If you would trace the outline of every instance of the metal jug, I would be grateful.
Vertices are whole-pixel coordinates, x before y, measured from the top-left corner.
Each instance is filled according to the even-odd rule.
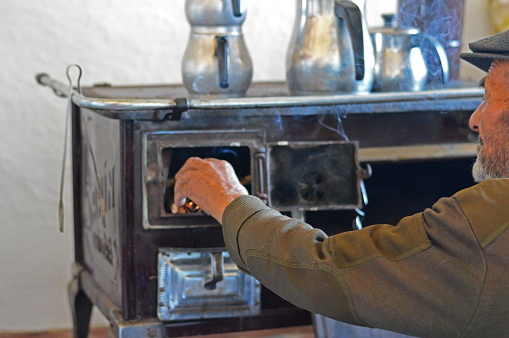
[[[293,32],[287,54],[286,69],[287,84],[291,95],[302,95],[371,92],[373,78],[374,56],[373,49],[364,15],[365,7],[365,0],[336,1],[332,0],[297,0],[297,13]]]
[[[241,28],[246,16],[246,9],[242,0],[187,0],[185,6],[187,20],[191,26],[190,38],[182,60],[182,73],[184,86],[194,97],[236,97],[244,95],[251,83],[253,70],[251,59],[244,40]]]
[[[465,0],[444,0],[440,1],[432,0],[398,0],[397,12],[398,24],[399,28],[418,28],[426,35],[435,37],[445,48],[448,55],[449,63],[449,81],[457,80],[459,76],[460,64],[460,57],[462,37],[464,29],[463,24],[465,13]],[[440,65],[434,59],[434,54],[431,46],[428,50],[427,45],[423,52],[426,60],[429,64],[428,69],[434,74],[428,82],[433,84],[439,82]]]
[[[449,73],[449,64],[447,54],[444,47],[438,40],[431,36],[422,34],[420,30],[416,28],[404,29],[398,28],[396,22],[396,16],[392,14],[381,15],[385,22],[385,26],[371,30],[371,36],[375,50],[375,69],[374,73],[375,77],[373,91],[385,92],[390,91],[419,91],[425,89],[428,77],[430,73],[423,53],[422,46],[426,43],[430,44],[438,57],[440,63],[441,79],[443,85],[448,81]]]

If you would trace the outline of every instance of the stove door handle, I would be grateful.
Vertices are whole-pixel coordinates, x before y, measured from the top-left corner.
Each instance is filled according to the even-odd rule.
[[[268,191],[267,186],[268,182],[267,175],[267,165],[266,153],[263,148],[254,154],[255,171],[254,188],[254,195],[262,200],[266,204],[268,204]]]

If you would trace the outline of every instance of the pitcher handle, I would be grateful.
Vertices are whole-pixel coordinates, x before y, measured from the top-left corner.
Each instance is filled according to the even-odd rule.
[[[241,0],[230,0],[232,1],[233,13],[235,17],[240,17],[242,16],[241,7],[241,3],[240,5]]]
[[[434,37],[426,35],[425,34],[424,39],[428,40],[433,46],[439,58],[442,74],[442,84],[445,85],[449,79],[449,63],[448,56],[445,49],[441,43]]]
[[[362,80],[365,74],[364,53],[364,46],[362,26],[362,16],[359,8],[355,3],[348,1],[335,1],[335,14],[337,18],[344,21],[351,36],[354,56],[356,80]]]
[[[216,46],[215,53],[218,61],[219,83],[219,87],[225,89],[229,87],[229,74],[230,56],[228,40],[226,36],[216,36]]]

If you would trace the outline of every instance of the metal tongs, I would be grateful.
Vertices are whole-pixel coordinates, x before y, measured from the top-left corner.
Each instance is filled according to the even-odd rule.
[[[59,214],[59,228],[62,233],[64,229],[64,211],[63,196],[65,176],[65,171],[67,155],[68,141],[69,138],[70,120],[72,108],[72,98],[74,90],[73,87],[73,81],[71,77],[70,72],[71,68],[75,67],[78,69],[78,73],[77,84],[78,92],[81,96],[81,87],[80,82],[82,74],[82,68],[78,65],[69,65],[66,70],[66,75],[68,79],[69,83],[68,91],[67,98],[68,96],[68,101],[65,125],[64,147],[61,174],[60,189],[59,204],[58,208]],[[54,88],[53,90],[57,96],[65,97],[65,92]]]
[[[74,95],[82,95],[82,91],[80,82],[82,74],[82,70],[80,66],[76,64],[70,64],[66,70],[66,75],[69,81],[69,85],[66,96],[64,89],[55,87],[54,86],[53,90],[57,96],[63,97],[67,96],[68,100],[65,127],[64,145],[62,165],[61,174],[60,189],[59,204],[58,208],[59,216],[59,228],[62,233],[64,229],[64,209],[63,196],[65,177],[65,172],[69,139],[69,134],[73,100]],[[105,226],[105,212],[104,199],[99,180],[95,158],[92,149],[90,145],[87,125],[85,122],[84,126],[85,136],[87,139],[88,148],[92,161],[99,193],[101,214],[103,223]],[[73,81],[70,74],[72,68],[76,68],[78,71],[78,76],[76,81],[77,91],[74,90]],[[40,76],[38,74],[38,82]]]

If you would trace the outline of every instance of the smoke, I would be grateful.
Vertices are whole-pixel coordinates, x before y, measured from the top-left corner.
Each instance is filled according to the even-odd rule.
[[[329,130],[334,132],[343,137],[344,140],[347,141],[349,140],[348,137],[345,132],[343,127],[342,118],[346,118],[346,113],[333,113],[335,114],[321,115],[318,116],[318,120],[319,124]],[[329,123],[334,121],[334,124]]]
[[[292,115],[276,114],[270,118],[263,119],[263,128],[267,136],[267,140],[286,141],[292,135],[298,135],[300,140],[315,139],[325,137],[332,132],[340,136],[341,139],[348,141],[349,139],[343,127],[343,119],[347,117],[348,111],[345,107],[307,107],[304,115],[300,110],[298,114]],[[331,136],[335,139],[338,138]]]
[[[464,0],[399,0],[398,19],[401,28],[419,28],[423,33],[436,38],[444,47],[448,56],[450,69],[449,80],[457,80],[459,73],[459,56],[461,44],[462,31],[464,7]],[[425,57],[429,65],[428,67],[431,75],[429,81],[433,85],[441,82],[441,74],[440,63],[428,42],[423,46]]]

